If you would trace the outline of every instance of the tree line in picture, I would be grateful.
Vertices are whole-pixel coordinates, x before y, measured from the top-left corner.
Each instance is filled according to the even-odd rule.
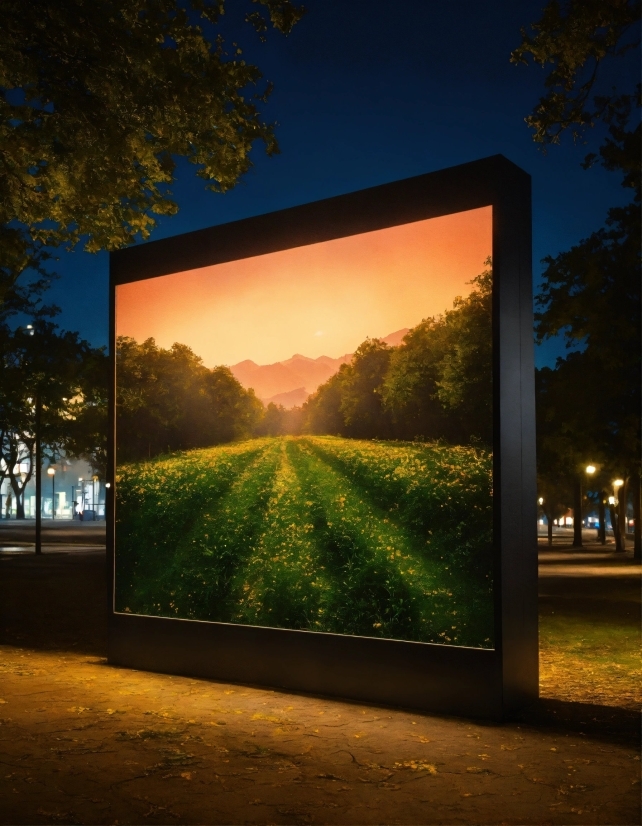
[[[488,259],[485,271],[473,280],[473,291],[465,298],[456,298],[452,309],[438,317],[426,319],[408,332],[401,346],[391,347],[378,339],[367,339],[358,347],[350,363],[345,364],[300,407],[288,409],[270,402],[266,409],[251,389],[244,389],[226,366],[207,369],[187,345],[176,343],[169,349],[159,348],[152,338],[140,344],[128,337],[118,338],[117,367],[118,381],[117,416],[119,461],[140,460],[176,450],[214,445],[255,436],[309,433],[364,438],[415,440],[442,439],[455,444],[492,442],[492,270]]]

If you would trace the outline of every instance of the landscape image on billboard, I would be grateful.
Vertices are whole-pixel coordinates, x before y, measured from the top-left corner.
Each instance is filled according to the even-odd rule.
[[[493,648],[493,603],[492,210],[491,206],[116,286],[116,516],[115,611],[125,613],[485,648]]]

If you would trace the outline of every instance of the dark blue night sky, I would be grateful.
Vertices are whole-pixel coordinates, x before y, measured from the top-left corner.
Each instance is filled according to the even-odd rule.
[[[267,159],[257,143],[253,158],[256,165],[236,189],[222,196],[209,193],[188,163],[180,164],[175,194],[181,208],[178,215],[161,221],[152,240],[357,190],[495,154],[501,153],[533,175],[534,267],[536,285],[543,256],[560,252],[601,226],[608,208],[628,200],[617,176],[596,168],[585,172],[580,165],[586,150],[567,140],[544,155],[533,142],[524,120],[543,91],[544,71],[538,67],[515,66],[509,62],[510,51],[520,43],[520,27],[538,18],[544,3],[525,0],[449,0],[445,3],[434,0],[305,0],[309,13],[287,39],[273,32],[262,45],[251,30],[228,15],[226,25],[244,47],[246,60],[257,63],[276,88],[266,108],[266,119],[277,122],[281,155]],[[61,306],[60,325],[79,332],[97,346],[107,342],[108,255],[76,253],[63,255],[55,267],[60,275],[49,294]],[[551,361],[554,346],[539,348],[538,363]]]

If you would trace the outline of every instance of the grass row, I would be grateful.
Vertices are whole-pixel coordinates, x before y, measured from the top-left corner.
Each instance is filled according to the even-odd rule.
[[[119,527],[117,577],[120,610],[190,618],[474,646],[492,646],[492,590],[487,555],[492,526],[492,503],[488,486],[488,466],[473,452],[444,455],[450,448],[363,442],[338,439],[285,437],[278,439],[253,440],[234,447],[199,451],[126,469],[120,479],[130,480],[143,468],[146,496],[134,506],[133,491],[118,489]],[[174,460],[178,468],[187,456],[195,466],[202,459],[207,471],[187,490],[197,494],[203,510],[169,533],[149,543],[140,527],[153,521],[162,505],[148,492]],[[473,520],[482,530],[477,542],[452,520],[456,513],[465,527],[466,486]],[[222,468],[215,466],[219,450]]]

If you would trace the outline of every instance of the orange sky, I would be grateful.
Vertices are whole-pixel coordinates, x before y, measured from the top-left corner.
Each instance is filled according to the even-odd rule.
[[[151,336],[165,349],[177,341],[189,345],[208,367],[251,359],[261,365],[283,360],[297,353],[313,358],[323,355],[335,357],[352,352],[367,337],[382,337],[450,308],[455,297],[471,291],[465,283],[482,271],[484,260],[491,254],[492,207],[483,208],[250,258],[118,286],[116,290],[117,334],[130,336],[140,342]]]

